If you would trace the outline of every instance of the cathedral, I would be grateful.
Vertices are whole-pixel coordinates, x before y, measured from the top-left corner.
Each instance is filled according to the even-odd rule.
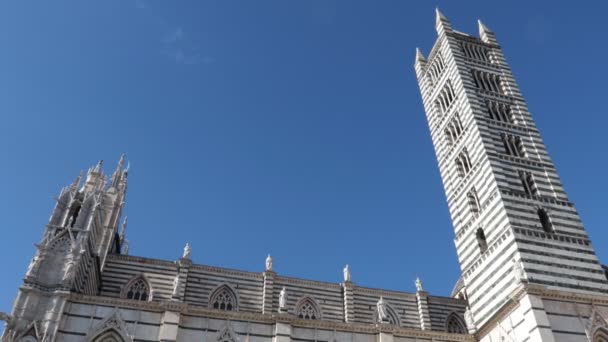
[[[0,342],[126,342],[143,341],[264,342],[393,342],[438,341],[525,342],[582,341],[608,342],[608,280],[575,207],[568,198],[494,33],[480,21],[478,37],[454,30],[449,20],[437,9],[436,14],[437,41],[426,57],[417,49],[414,65],[454,229],[454,239],[462,274],[449,297],[433,295],[425,291],[422,282],[417,278],[415,294],[360,286],[353,281],[347,264],[340,284],[284,276],[275,272],[271,255],[260,270],[243,271],[193,263],[189,244],[177,261],[129,255],[123,207],[126,199],[128,169],[122,156],[115,170],[107,177],[100,162],[62,189],[9,313],[0,313],[6,326]]]

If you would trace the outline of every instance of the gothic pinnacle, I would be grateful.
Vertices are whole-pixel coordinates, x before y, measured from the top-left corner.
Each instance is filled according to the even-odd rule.
[[[78,176],[72,184],[73,189],[74,188],[78,188],[78,185],[79,187],[83,175],[83,171],[81,170]]]
[[[419,48],[416,48],[416,62],[425,62],[426,60],[426,59],[422,53]]]
[[[437,23],[443,20],[444,21],[448,21],[448,20],[439,9],[440,8],[436,7],[436,21]]]
[[[128,217],[126,215],[125,217],[122,224],[120,235],[120,241],[123,242],[126,234],[126,230],[128,221]]]
[[[103,160],[99,160],[94,169],[93,168],[93,172],[97,172],[97,173],[101,172],[103,163]]]
[[[479,18],[478,21],[479,34],[481,37],[484,33],[485,34],[493,32],[486,26],[483,23]]]

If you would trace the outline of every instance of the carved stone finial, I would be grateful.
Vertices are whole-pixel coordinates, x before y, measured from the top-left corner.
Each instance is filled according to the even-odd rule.
[[[81,170],[78,176],[72,184],[72,188],[77,189],[80,184],[83,175],[83,171]]]
[[[419,277],[417,277],[415,283],[416,288],[417,292],[421,292],[424,291],[423,284]]]
[[[129,253],[129,244],[128,240],[125,240],[123,244],[124,248],[123,246],[123,253],[124,255],[128,255]]]
[[[352,279],[349,266],[350,265],[346,264],[343,270],[343,274],[344,282],[351,282],[352,280]]]
[[[93,168],[93,172],[97,172],[97,173],[101,172],[103,163],[103,160],[99,160],[94,169]]]
[[[287,303],[286,305],[287,299],[287,294],[286,289],[287,288],[283,287],[279,295],[279,312],[285,312],[287,309]]]
[[[187,244],[186,242],[185,248],[184,246],[183,254],[182,258],[187,259],[189,259],[191,254],[191,247],[188,242]]]
[[[270,254],[269,253],[265,261],[265,270],[268,271],[273,271],[273,260]]]

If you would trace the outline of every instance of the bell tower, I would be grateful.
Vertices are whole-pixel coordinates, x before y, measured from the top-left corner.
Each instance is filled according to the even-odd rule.
[[[97,295],[100,285],[100,273],[103,269],[107,253],[121,253],[125,234],[118,235],[119,223],[125,201],[128,168],[124,167],[125,158],[123,154],[109,182],[104,174],[101,161],[89,169],[84,180],[81,173],[72,184],[62,189],[57,199],[55,207],[45,228],[42,239],[36,246],[35,254],[31,261],[9,317],[6,317],[7,325],[1,341],[15,341],[29,335],[39,341],[52,341],[58,328],[60,317],[70,292]]]
[[[548,323],[539,297],[531,295],[532,289],[582,296],[608,295],[608,282],[577,211],[567,195],[494,33],[479,21],[479,36],[475,37],[453,29],[449,20],[437,9],[436,14],[437,39],[427,58],[417,49],[415,60],[415,69],[455,232],[455,242],[473,325],[478,329],[496,324],[497,320],[512,314],[514,305],[531,308],[517,317],[525,323],[521,336],[530,335],[532,341],[553,341],[553,331],[557,330]]]

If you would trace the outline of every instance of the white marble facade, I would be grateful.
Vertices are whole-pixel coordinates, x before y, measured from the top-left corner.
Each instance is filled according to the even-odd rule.
[[[480,36],[475,37],[453,30],[448,19],[437,10],[436,23],[438,38],[427,60],[417,49],[415,66],[452,218],[462,275],[450,298],[428,294],[417,278],[415,294],[357,286],[348,264],[343,268],[343,283],[330,283],[282,276],[273,270],[273,258],[268,255],[259,270],[243,271],[197,264],[190,258],[197,253],[187,244],[179,260],[164,260],[128,255],[125,218],[121,224],[127,186],[128,169],[122,156],[113,174],[106,178],[101,161],[62,190],[9,314],[0,313],[0,319],[6,322],[2,342],[61,341],[124,342],[136,341],[291,342],[522,341],[608,341],[608,281],[575,210],[566,195],[494,35],[485,25],[479,23]]]

